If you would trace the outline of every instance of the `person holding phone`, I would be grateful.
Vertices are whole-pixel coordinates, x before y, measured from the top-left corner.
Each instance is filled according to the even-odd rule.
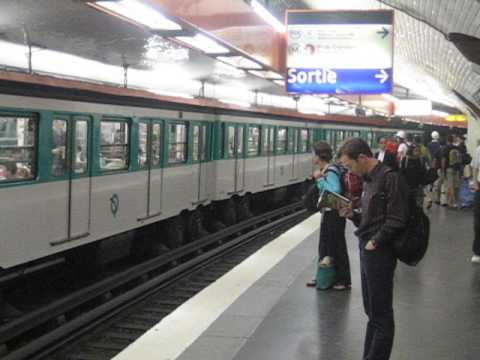
[[[408,213],[408,188],[405,181],[398,171],[394,171],[373,157],[371,150],[367,143],[361,138],[354,138],[346,141],[339,150],[339,157],[342,164],[355,174],[363,177],[364,182],[360,213],[355,213],[348,207],[340,210],[339,214],[353,220],[357,228],[355,233],[359,240],[362,293],[365,312],[368,318],[364,347],[363,360],[378,359],[389,360],[393,344],[395,330],[393,304],[393,281],[397,260],[393,247],[393,241],[396,235],[401,233],[407,227]]]
[[[336,282],[332,289],[339,290],[345,290],[351,288],[351,280],[349,259],[347,249],[345,235],[345,230],[346,222],[345,218],[340,216],[337,210],[330,208],[323,208],[322,223],[321,222],[319,245],[319,260],[321,261],[327,257],[333,258],[336,274]],[[314,145],[314,162],[319,168],[314,174],[319,192],[321,197],[324,191],[329,191],[335,193],[341,193],[342,189],[340,171],[337,166],[331,164],[333,153],[329,144],[325,142],[319,142]],[[316,287],[316,280],[312,280],[307,283],[307,286]]]

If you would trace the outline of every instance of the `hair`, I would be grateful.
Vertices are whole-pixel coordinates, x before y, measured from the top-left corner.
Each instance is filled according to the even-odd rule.
[[[454,141],[454,136],[450,134],[447,136],[447,143],[453,143]]]
[[[333,157],[332,150],[331,146],[326,142],[321,141],[314,144],[313,149],[315,154],[319,159],[324,161],[329,162],[331,161]]]
[[[366,141],[360,138],[353,138],[349,139],[343,143],[338,152],[338,157],[345,156],[349,158],[354,160],[358,160],[358,157],[362,154],[368,157],[373,157],[372,151]]]
[[[406,140],[410,142],[414,141],[413,140],[413,135],[411,133],[407,133],[406,136]]]

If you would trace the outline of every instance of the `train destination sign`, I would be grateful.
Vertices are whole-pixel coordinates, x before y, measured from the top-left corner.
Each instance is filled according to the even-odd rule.
[[[393,11],[381,10],[377,11],[287,11],[287,22],[288,39],[287,48],[287,92],[301,94],[371,94],[388,93],[392,91],[393,77]]]

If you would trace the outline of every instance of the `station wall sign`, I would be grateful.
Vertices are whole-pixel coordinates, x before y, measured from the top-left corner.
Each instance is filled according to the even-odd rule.
[[[294,11],[287,11],[287,92],[301,94],[373,94],[388,93],[392,91],[393,77],[393,11],[388,10],[368,11]]]

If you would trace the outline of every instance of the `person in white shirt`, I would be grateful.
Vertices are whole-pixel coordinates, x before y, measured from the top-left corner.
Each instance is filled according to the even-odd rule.
[[[408,146],[405,141],[407,136],[405,131],[401,130],[397,132],[396,136],[399,144],[397,152],[397,159],[400,160],[404,157],[406,156],[408,150]]]
[[[474,240],[472,248],[473,253],[472,260],[471,258],[472,263],[480,263],[480,170],[480,144],[476,150],[474,157],[473,157],[471,165],[473,169],[473,176],[475,187],[474,210]]]

